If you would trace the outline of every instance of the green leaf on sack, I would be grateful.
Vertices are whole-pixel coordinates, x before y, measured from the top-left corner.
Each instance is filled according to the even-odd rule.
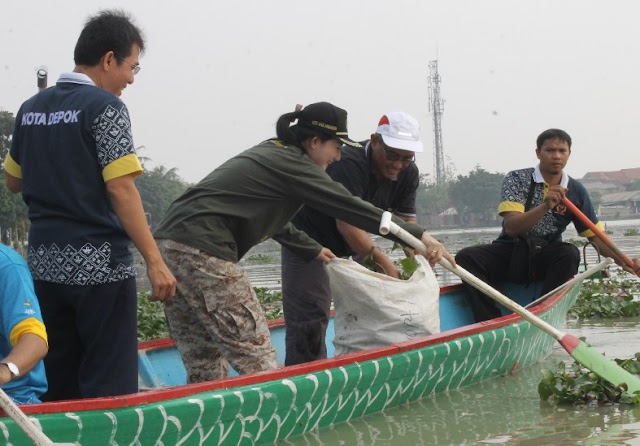
[[[400,260],[400,262],[402,269],[402,275],[405,280],[411,277],[417,269],[419,267],[419,263],[417,261],[414,257],[407,257]]]

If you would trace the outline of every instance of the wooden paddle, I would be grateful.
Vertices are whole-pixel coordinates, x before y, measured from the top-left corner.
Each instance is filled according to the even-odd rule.
[[[494,300],[512,311],[557,340],[568,353],[580,364],[615,385],[626,385],[627,390],[631,393],[640,391],[640,378],[628,372],[612,360],[606,358],[601,354],[573,335],[562,332],[538,317],[497,290],[479,279],[460,266],[453,267],[444,257],[438,263]],[[391,221],[391,213],[385,212],[381,220],[380,233],[384,235],[391,233],[409,245],[423,253],[427,253],[427,248],[424,243]]]
[[[609,237],[596,226],[589,218],[566,197],[562,201],[572,213],[577,216],[580,221],[586,226],[593,231],[595,235],[607,245],[629,268],[633,269],[635,265],[632,260],[619,250],[618,248]]]
[[[36,446],[74,446],[74,443],[55,443],[44,434],[26,415],[0,387],[0,406],[8,416],[12,418],[15,422],[25,433]]]

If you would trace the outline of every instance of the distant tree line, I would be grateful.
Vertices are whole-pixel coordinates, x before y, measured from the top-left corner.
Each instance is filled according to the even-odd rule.
[[[416,204],[419,216],[428,223],[436,224],[443,219],[442,214],[454,215],[457,225],[471,224],[476,225],[490,224],[494,222],[500,197],[501,185],[504,177],[504,173],[490,173],[478,165],[468,175],[459,175],[443,183],[439,184],[432,180],[428,174],[421,174],[421,181],[418,191]]]
[[[149,170],[145,168],[144,173],[136,179],[136,184],[140,193],[145,211],[147,215],[149,223],[152,229],[159,223],[171,203],[183,193],[190,186],[177,173],[177,168],[168,169],[161,165]]]

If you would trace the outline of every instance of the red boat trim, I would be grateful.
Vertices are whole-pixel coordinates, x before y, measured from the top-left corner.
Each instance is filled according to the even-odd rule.
[[[39,414],[114,409],[160,402],[189,396],[210,391],[227,389],[258,384],[274,380],[280,380],[332,368],[344,366],[358,362],[363,362],[412,350],[491,330],[523,321],[517,314],[511,314],[506,316],[444,332],[409,341],[375,349],[368,350],[284,368],[201,383],[185,385],[121,396],[45,403],[20,406],[24,412],[30,414]],[[529,310],[536,315],[545,312],[554,306],[571,288],[560,291],[540,304]],[[139,343],[142,349],[162,348],[174,345],[174,341],[169,338]],[[442,287],[442,293],[455,290],[462,285]],[[276,320],[270,325],[279,326],[281,320]]]

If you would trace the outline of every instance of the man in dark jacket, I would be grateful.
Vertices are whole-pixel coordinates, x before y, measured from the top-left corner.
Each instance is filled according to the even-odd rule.
[[[416,223],[415,197],[419,182],[419,173],[414,161],[416,152],[423,152],[418,121],[405,112],[393,112],[383,116],[370,140],[362,142],[363,148],[343,147],[340,161],[331,164],[327,170],[332,179],[342,184],[354,195],[382,209],[389,210],[407,222]],[[321,264],[303,259],[285,247],[282,251],[282,276],[283,308],[286,325],[286,354],[285,365],[298,364],[326,357],[325,337],[332,298],[328,276]],[[393,261],[376,247],[368,232],[305,206],[293,220],[294,225],[340,257],[351,256],[361,261],[370,254],[382,272],[397,278],[399,273]]]

